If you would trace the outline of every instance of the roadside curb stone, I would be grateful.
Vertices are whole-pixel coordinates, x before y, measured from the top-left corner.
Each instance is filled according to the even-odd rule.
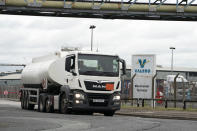
[[[168,119],[189,120],[193,120],[197,121],[197,112],[180,111],[156,111],[152,110],[150,111],[146,110],[126,109],[121,109],[121,110],[116,112],[116,115],[132,116],[137,117],[147,118],[151,118]]]

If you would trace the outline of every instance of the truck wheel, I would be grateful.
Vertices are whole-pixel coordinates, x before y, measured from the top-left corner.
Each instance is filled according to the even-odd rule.
[[[29,103],[28,109],[30,110],[34,110],[34,106],[36,105],[30,104]]]
[[[29,99],[27,99],[27,109],[30,110],[34,110],[34,106],[36,106],[34,104],[30,104],[29,101]]]
[[[21,107],[23,110],[25,105],[24,100],[24,92],[22,90],[21,95]]]
[[[30,93],[26,92],[25,103],[26,101],[26,109],[31,110],[35,109],[34,108],[34,104],[30,104],[29,101],[30,101],[29,98],[29,94]]]
[[[64,114],[68,113],[68,101],[65,94],[64,93],[61,97],[60,108],[60,113]]]
[[[23,97],[24,103],[24,109],[25,109],[29,108],[27,106],[27,92],[25,90],[24,93]]]
[[[40,95],[39,104],[39,111],[41,112],[45,112],[46,110],[45,102],[44,101]]]
[[[106,111],[108,112],[104,112],[104,116],[113,116],[115,112],[116,111]]]
[[[46,112],[48,113],[52,113],[54,109],[53,110],[53,105],[51,105],[51,102],[49,98],[47,98],[46,103]]]

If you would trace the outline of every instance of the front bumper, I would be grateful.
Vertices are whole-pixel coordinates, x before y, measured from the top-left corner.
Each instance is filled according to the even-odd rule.
[[[85,111],[83,110],[88,111],[98,112],[113,111],[120,110],[120,100],[118,101],[116,100],[115,102],[113,99],[114,95],[117,95],[117,91],[116,93],[110,94],[104,94],[88,93],[83,93],[85,97],[85,99],[83,100],[78,100],[78,103],[76,103],[77,98],[76,100],[74,97],[73,101],[72,110]],[[102,102],[96,102],[93,100],[105,100]]]

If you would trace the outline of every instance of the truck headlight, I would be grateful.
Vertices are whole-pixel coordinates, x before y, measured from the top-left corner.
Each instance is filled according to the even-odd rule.
[[[116,95],[113,97],[113,101],[119,101],[120,99],[120,95]]]
[[[85,98],[83,94],[79,93],[76,93],[75,96],[76,99],[82,99],[83,100]]]
[[[81,100],[76,100],[75,103],[78,104],[83,104],[83,101]]]

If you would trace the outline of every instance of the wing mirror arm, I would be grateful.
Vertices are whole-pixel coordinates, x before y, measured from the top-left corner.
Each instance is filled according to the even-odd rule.
[[[73,69],[71,72],[73,76],[77,76],[77,74]]]

